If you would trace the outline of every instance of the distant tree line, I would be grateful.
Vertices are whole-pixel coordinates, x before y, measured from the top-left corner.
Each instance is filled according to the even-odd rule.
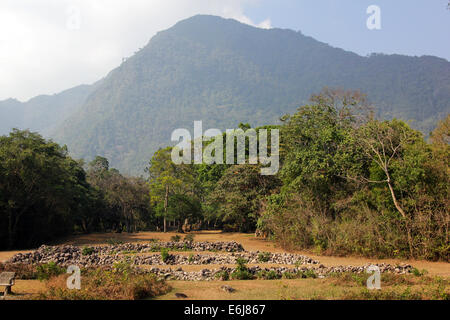
[[[89,164],[71,159],[66,149],[31,132],[14,130],[7,136],[0,137],[0,249],[30,247],[77,232],[134,232],[142,230],[176,230],[180,232],[203,228],[264,234],[287,248],[312,249],[322,253],[359,255],[383,257],[409,257],[448,261],[450,256],[449,228],[450,220],[449,210],[450,115],[441,121],[427,143],[422,134],[400,120],[381,121],[375,118],[364,96],[358,92],[325,89],[294,114],[283,116],[281,126],[268,126],[254,129],[280,129],[280,172],[274,176],[260,175],[261,165],[193,164],[175,165],[171,160],[172,147],[158,150],[149,161],[146,178],[127,177],[110,167],[107,158],[97,157]],[[243,131],[250,129],[249,124],[239,124]]]

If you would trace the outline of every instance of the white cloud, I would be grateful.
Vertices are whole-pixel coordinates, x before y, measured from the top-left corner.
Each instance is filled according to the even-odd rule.
[[[52,94],[83,83],[91,83],[106,75],[109,71],[119,65],[123,57],[131,56],[137,50],[147,44],[149,40],[156,32],[169,28],[178,21],[197,14],[211,14],[230,18],[262,28],[272,28],[270,19],[257,23],[248,18],[243,11],[247,7],[258,4],[259,0],[126,0],[1,0],[0,5],[0,100],[11,97],[26,100],[39,94]]]

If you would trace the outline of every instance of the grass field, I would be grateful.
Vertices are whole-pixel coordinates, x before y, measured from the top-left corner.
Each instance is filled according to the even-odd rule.
[[[326,266],[348,265],[361,266],[370,263],[385,263],[396,264],[407,263],[420,270],[426,270],[426,275],[401,275],[383,274],[381,280],[382,290],[370,291],[365,288],[366,275],[343,274],[338,276],[321,279],[302,279],[222,281],[167,281],[171,288],[168,292],[155,298],[164,300],[177,299],[174,293],[183,293],[190,299],[199,300],[220,299],[218,300],[251,299],[265,300],[294,299],[448,299],[449,295],[450,263],[392,259],[370,259],[358,257],[342,257],[322,256],[302,251],[295,251],[291,253],[303,254],[319,261]],[[152,239],[166,241],[170,240],[174,233],[163,233],[144,232],[133,234],[97,234],[73,236],[53,244],[71,244],[79,246],[107,244],[107,240],[112,238],[125,242],[147,242]],[[236,241],[242,244],[246,251],[286,252],[270,241],[256,238],[252,234],[226,233],[205,231],[195,233],[195,241]],[[17,280],[13,290],[15,294],[9,298],[16,299],[26,299],[35,297],[39,292],[44,292],[48,289],[46,281],[32,280]],[[207,266],[203,265],[182,265],[184,271],[198,271],[204,268],[219,268],[220,265]],[[7,260],[19,251],[5,251],[0,253],[0,262]],[[232,293],[226,292],[220,288],[224,285],[228,285],[236,290]],[[272,266],[267,264],[258,264],[263,267]],[[176,254],[190,254],[190,252],[180,252]],[[31,250],[23,250],[19,252],[26,252]]]

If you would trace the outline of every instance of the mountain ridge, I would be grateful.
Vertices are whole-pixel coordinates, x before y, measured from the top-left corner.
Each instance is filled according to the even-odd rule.
[[[295,112],[297,107],[307,102],[310,95],[319,91],[323,86],[361,89],[379,109],[378,115],[385,118],[415,119],[413,126],[427,134],[439,119],[450,111],[450,64],[446,59],[430,56],[415,57],[399,55],[372,54],[366,57],[320,42],[297,31],[286,29],[260,29],[231,20],[213,16],[198,15],[179,22],[169,29],[157,33],[146,46],[113,70],[84,97],[80,106],[72,106],[72,112],[46,132],[57,141],[66,144],[75,156],[90,159],[99,153],[111,159],[111,164],[128,173],[140,174],[154,151],[170,144],[170,132],[177,128],[192,128],[193,120],[204,120],[204,128],[216,127],[222,130],[235,127],[240,122],[248,122],[255,126],[277,122],[283,114]]]

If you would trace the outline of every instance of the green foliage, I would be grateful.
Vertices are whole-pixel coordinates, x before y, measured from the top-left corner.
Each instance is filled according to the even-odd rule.
[[[376,54],[366,57],[329,46],[297,32],[286,30],[267,31],[248,27],[235,21],[209,16],[197,16],[179,23],[166,31],[158,33],[147,46],[117,68],[93,88],[88,100],[73,110],[77,110],[65,123],[60,125],[55,136],[57,140],[67,144],[76,157],[89,159],[98,154],[108,154],[112,165],[127,173],[141,174],[146,162],[159,147],[166,146],[172,132],[175,128],[192,128],[193,120],[204,119],[203,128],[234,128],[239,123],[251,123],[258,126],[277,122],[281,115],[294,112],[299,103],[307,100],[309,95],[325,84],[347,88],[361,88],[378,107],[377,114],[387,118],[396,117],[415,120],[414,125],[428,135],[437,121],[448,112],[449,91],[448,85],[449,61],[430,56],[418,57]]]
[[[119,261],[114,262],[111,272],[120,276],[125,280],[129,279],[130,276],[134,273],[134,269],[132,265],[131,261],[129,257],[124,257],[126,258]]]
[[[161,258],[164,263],[166,263],[170,260],[171,256],[169,252],[169,249],[165,248],[161,248],[160,254],[161,252]]]
[[[421,277],[427,274],[428,272],[428,271],[424,269],[420,270],[416,268],[413,268],[411,271],[411,272],[414,276]]]
[[[53,239],[70,234],[78,227],[82,226],[90,212],[95,211],[95,193],[88,183],[81,162],[77,162],[68,156],[66,147],[62,147],[51,141],[44,140],[40,135],[26,131],[13,130],[8,136],[0,136],[0,249],[36,246]]]
[[[218,216],[224,225],[228,225],[227,231],[234,231],[247,232],[255,229],[258,216],[261,206],[261,200],[276,188],[279,182],[275,176],[265,176],[261,175],[259,166],[253,165],[235,165],[226,170],[222,178],[218,181],[216,186],[213,191],[208,196],[207,202],[216,208]]]
[[[259,271],[256,275],[258,279],[269,280],[274,280],[279,279],[283,276],[281,275],[279,275],[275,270],[271,270],[267,271],[265,270],[261,270],[263,271]],[[287,275],[287,278],[289,278],[289,275]]]
[[[195,238],[195,234],[190,233],[190,234],[185,235],[184,240],[184,241],[189,243],[193,243]]]
[[[270,252],[262,252],[258,254],[258,261],[261,262],[268,262],[270,259],[272,255]]]
[[[53,277],[57,276],[66,272],[66,270],[58,265],[54,262],[50,261],[52,262],[50,262],[46,264],[41,264],[37,266],[37,278],[42,281],[47,280]]]
[[[180,235],[176,235],[171,237],[171,241],[175,242],[179,242],[181,241],[181,237]]]
[[[237,258],[236,261],[237,265],[236,270],[232,272],[230,276],[232,279],[239,280],[250,280],[254,278],[254,277],[249,270],[246,265],[248,261],[242,258]]]
[[[217,272],[215,276],[217,276],[215,277],[222,281],[228,281],[230,278],[230,274],[227,270],[223,270],[218,272]]]
[[[183,164],[177,165],[172,162],[171,156],[172,148],[168,147],[160,150],[155,153],[150,161],[149,166],[147,170],[150,176],[149,178],[150,196],[152,204],[155,206],[156,216],[167,220],[178,221],[179,227],[187,219],[195,222],[201,215],[201,206],[193,191],[193,185],[195,180],[192,166]]]
[[[95,252],[94,248],[90,247],[83,247],[82,250],[82,255],[86,255],[84,256],[90,255]]]
[[[123,176],[118,170],[109,168],[109,161],[105,158],[97,156],[89,165],[87,173],[88,177],[88,182],[95,187],[99,194],[98,204],[96,209],[99,213],[99,224],[102,231],[107,230],[113,230],[117,232],[127,231],[128,232],[135,232],[139,230],[146,230],[155,225],[156,221],[150,203],[150,198],[148,194],[148,188],[145,180],[141,178],[127,177]]]
[[[282,128],[282,168],[279,175],[284,183],[279,193],[266,197],[265,209],[258,220],[258,229],[269,233],[285,248],[309,248],[319,253],[354,254],[368,256],[406,258],[411,257],[449,261],[448,231],[445,226],[448,220],[447,210],[449,173],[448,169],[449,145],[444,143],[448,126],[444,120],[433,136],[433,145],[427,144],[420,133],[412,129],[405,123],[395,119],[391,121],[379,121],[359,112],[364,106],[364,99],[358,94],[327,90],[312,99],[313,104],[301,107],[295,115],[285,118],[285,124]]]

